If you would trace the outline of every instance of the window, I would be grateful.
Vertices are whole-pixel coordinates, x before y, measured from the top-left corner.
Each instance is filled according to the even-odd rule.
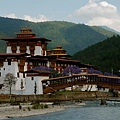
[[[17,74],[17,77],[19,77],[19,71]]]
[[[31,77],[31,80],[34,80],[34,77]]]
[[[23,78],[25,78],[25,73],[23,73]]]
[[[11,60],[8,60],[8,65],[11,65]]]

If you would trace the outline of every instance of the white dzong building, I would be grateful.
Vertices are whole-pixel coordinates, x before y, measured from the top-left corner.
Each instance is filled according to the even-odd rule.
[[[24,72],[29,70],[31,68],[35,67],[32,62],[30,62],[28,61],[30,56],[38,56],[36,55],[42,56],[46,56],[47,45],[47,41],[48,42],[52,41],[44,38],[36,37],[36,34],[33,33],[32,30],[26,27],[22,29],[20,33],[16,33],[17,37],[15,38],[9,38],[1,39],[7,42],[7,46],[6,53],[4,53],[0,54],[0,84],[2,84],[4,85],[2,88],[1,93],[9,94],[9,88],[5,88],[4,82],[5,79],[7,74],[10,73],[16,78],[16,79],[14,87],[12,87],[12,94],[34,94],[34,86],[32,89],[32,83],[35,84],[36,82],[37,86],[37,92],[35,93],[42,94],[43,94],[42,88],[42,83],[40,84],[41,79],[48,78],[49,78],[49,74],[41,76],[38,75],[33,82],[33,80],[30,79],[34,77],[27,77],[25,73]],[[43,65],[46,66],[46,64]]]
[[[24,94],[22,95],[29,94],[43,94],[43,86],[41,81],[44,79],[48,79],[50,74],[51,74],[49,71],[45,70],[42,71],[40,67],[42,66],[47,68],[51,68],[57,71],[61,74],[65,67],[74,66],[81,68],[86,68],[81,72],[86,72],[87,68],[91,67],[92,66],[83,64],[79,61],[75,60],[71,60],[69,55],[67,55],[65,50],[63,50],[61,46],[57,46],[57,49],[47,50],[47,43],[52,41],[46,38],[36,37],[36,34],[32,32],[32,30],[27,27],[26,27],[22,29],[20,33],[16,33],[16,37],[14,38],[5,38],[1,40],[7,41],[6,42],[7,46],[6,53],[1,53],[0,56],[0,93],[4,94],[8,94],[10,93],[10,89],[5,86],[9,85],[5,85],[6,75],[9,73],[13,75],[15,81],[11,88],[11,93],[14,94]],[[39,69],[34,69],[34,68],[38,68]],[[82,89],[87,89],[85,88],[84,88]]]

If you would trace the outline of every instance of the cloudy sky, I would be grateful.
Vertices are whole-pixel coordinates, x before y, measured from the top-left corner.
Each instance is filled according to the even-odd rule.
[[[75,23],[79,23],[84,24],[82,23],[89,25],[102,25],[107,26],[116,30],[120,32],[120,0],[0,0],[0,16],[2,17],[17,18],[31,21],[35,22],[52,21],[56,20],[57,21],[67,21]]]

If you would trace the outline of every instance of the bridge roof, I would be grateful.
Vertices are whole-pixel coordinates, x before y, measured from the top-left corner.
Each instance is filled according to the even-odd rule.
[[[120,77],[114,76],[108,76],[97,74],[74,74],[70,76],[65,76],[53,78],[45,79],[41,81],[43,82],[50,81],[54,81],[60,79],[69,78],[83,76],[94,76],[106,78],[116,79],[120,79]]]
[[[98,75],[98,77],[108,78],[119,79],[120,79],[120,77],[116,76],[108,76],[102,75]]]
[[[62,76],[64,77],[59,77],[46,79],[42,80],[42,82],[51,81],[52,81],[65,78],[71,78],[71,76]]]
[[[69,78],[77,76],[97,76],[99,74],[74,74],[70,76],[65,76],[53,78],[46,79],[42,80],[42,82],[51,81],[57,80],[60,79]]]
[[[74,74],[71,76],[98,76],[98,74],[84,74],[80,73],[82,74]]]

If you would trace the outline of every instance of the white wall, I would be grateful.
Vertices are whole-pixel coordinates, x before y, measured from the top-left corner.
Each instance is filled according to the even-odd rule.
[[[17,50],[16,53],[20,53],[20,46],[17,46]]]
[[[35,55],[42,55],[42,50],[41,46],[35,46],[34,56]]]
[[[11,46],[7,46],[6,53],[12,53]]]
[[[3,68],[0,68],[0,74],[1,72],[0,80],[0,84],[3,84],[3,81],[5,77],[5,73]]]
[[[30,54],[30,47],[28,45],[27,48],[26,53]]]
[[[43,89],[42,82],[40,82],[44,79],[48,79],[50,77],[40,76],[32,76],[30,77],[26,77],[26,86],[25,90],[23,94],[35,94],[34,91],[35,83],[36,81],[37,89],[36,94],[43,94]],[[33,77],[33,81],[32,79]]]
[[[13,94],[16,94],[21,93],[21,80],[23,80],[23,84],[24,88],[23,91],[25,88],[25,79],[23,75],[23,74],[24,73],[19,73],[18,63],[19,62],[15,61],[11,62],[11,65],[8,65],[8,63],[6,60],[3,65],[3,68],[0,69],[1,74],[0,81],[1,82],[3,83],[5,78],[6,74],[11,73],[12,73],[15,78],[16,76],[16,83],[12,91]],[[10,92],[6,90],[2,92],[4,93],[4,92],[8,93]],[[18,77],[18,72],[19,74],[19,75]],[[25,66],[26,64],[27,64],[26,62]],[[25,67],[26,70],[26,66]]]
[[[11,62],[11,66],[10,64],[9,66],[7,60],[5,63],[4,61],[3,67],[4,71],[4,75],[8,74],[6,73],[11,73],[15,76],[13,77],[17,77],[17,72],[19,71],[18,68],[18,62],[17,61],[15,62],[16,61]]]

